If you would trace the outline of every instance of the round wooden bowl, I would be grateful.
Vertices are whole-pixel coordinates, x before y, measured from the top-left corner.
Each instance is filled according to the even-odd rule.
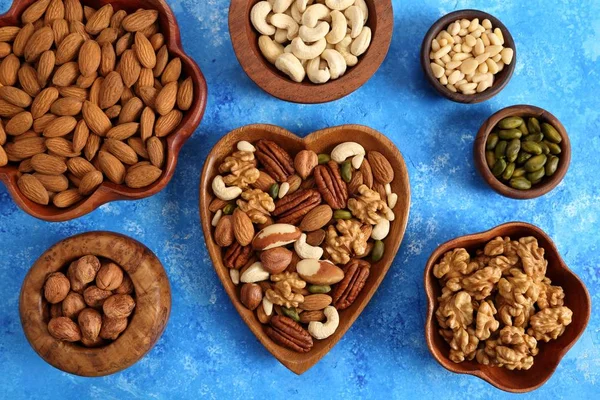
[[[514,72],[517,61],[517,51],[515,43],[509,31],[503,23],[492,15],[478,10],[468,9],[453,12],[446,15],[435,22],[426,34],[421,47],[421,65],[427,79],[437,92],[443,96],[455,102],[470,104],[479,103],[488,100],[498,94],[509,82]],[[434,76],[430,66],[431,62],[429,57],[431,50],[431,43],[441,31],[446,29],[453,22],[464,18],[471,20],[478,17],[480,21],[487,19],[491,21],[494,28],[498,28],[502,31],[505,42],[504,46],[512,48],[514,51],[513,61],[494,77],[494,83],[492,87],[482,92],[471,95],[466,95],[459,92],[455,93],[451,91],[441,84],[438,79]]]
[[[425,329],[425,336],[429,350],[435,359],[446,369],[455,373],[472,375],[482,379],[502,390],[517,393],[529,392],[542,386],[553,374],[561,360],[583,333],[589,321],[591,309],[591,302],[588,291],[582,281],[570,270],[562,259],[554,243],[546,233],[536,226],[521,222],[511,222],[496,227],[488,231],[464,236],[448,241],[437,248],[430,257],[426,265],[424,275],[424,285],[428,302]],[[538,342],[539,354],[534,357],[533,367],[529,370],[511,371],[505,368],[481,365],[474,360],[455,363],[449,359],[450,347],[438,332],[439,327],[434,314],[438,306],[438,298],[441,294],[441,288],[437,279],[433,274],[433,268],[445,253],[456,248],[464,248],[471,253],[478,249],[483,248],[486,243],[498,236],[516,238],[532,236],[538,240],[540,247],[544,248],[548,264],[546,276],[550,278],[553,284],[563,287],[565,295],[565,305],[573,311],[573,320],[560,337],[547,343],[542,341]]]
[[[538,107],[527,105],[516,105],[498,111],[485,121],[477,134],[474,145],[474,159],[476,167],[479,172],[492,189],[504,196],[515,199],[531,199],[539,197],[553,190],[563,179],[568,171],[571,159],[571,145],[566,129],[556,117],[547,111]],[[547,122],[554,126],[561,136],[563,141],[560,144],[562,152],[557,170],[550,178],[546,177],[538,184],[533,186],[528,190],[520,190],[512,188],[494,176],[488,166],[485,158],[486,144],[488,136],[493,130],[500,120],[510,116],[529,117],[536,117],[542,122]]]
[[[170,181],[175,171],[179,152],[184,144],[191,136],[203,117],[207,99],[207,90],[205,78],[197,64],[183,51],[178,24],[172,11],[164,0],[81,0],[82,4],[97,8],[110,2],[115,10],[123,9],[129,12],[133,12],[139,8],[154,9],[159,11],[159,23],[167,46],[171,55],[180,57],[182,62],[182,69],[185,75],[192,77],[194,88],[194,98],[191,108],[186,112],[182,121],[177,129],[166,138],[166,158],[162,176],[150,186],[139,189],[131,189],[124,185],[119,185],[106,181],[90,196],[69,208],[61,209],[51,205],[45,206],[34,203],[21,194],[17,186],[17,180],[20,175],[17,165],[11,164],[0,168],[0,179],[5,185],[17,205],[30,215],[43,220],[53,222],[66,221],[80,217],[93,211],[100,206],[106,203],[117,200],[136,200],[151,196],[161,191]],[[4,14],[0,16],[0,26],[14,26],[20,24],[20,16],[27,7],[36,0],[15,0],[9,10]]]
[[[300,83],[294,82],[286,75],[281,72],[263,56],[258,46],[258,40],[261,35],[254,28],[250,20],[250,12],[252,8],[259,0],[232,0],[229,11],[229,30],[235,53],[243,69],[250,78],[262,89],[273,96],[282,100],[298,103],[310,104],[330,102],[345,97],[362,86],[375,74],[387,55],[391,42],[394,22],[392,5],[391,0],[366,0],[369,11],[369,17],[366,25],[372,29],[372,40],[369,48],[366,53],[359,57],[358,64],[348,69],[345,75],[338,79],[330,81],[324,84],[314,84],[307,80]]]
[[[109,232],[89,232],[65,239],[48,249],[34,264],[25,278],[21,291],[19,311],[24,332],[31,346],[46,362],[63,371],[82,376],[102,376],[111,374],[129,367],[142,358],[157,342],[165,328],[170,315],[171,305],[170,285],[166,273],[157,257],[144,245],[123,235]],[[49,318],[47,304],[43,298],[43,287],[48,274],[64,269],[69,263],[85,255],[90,254],[110,259],[120,265],[130,277],[135,287],[136,307],[127,328],[114,342],[99,348],[88,348],[83,346],[54,339],[48,332],[47,325]]]

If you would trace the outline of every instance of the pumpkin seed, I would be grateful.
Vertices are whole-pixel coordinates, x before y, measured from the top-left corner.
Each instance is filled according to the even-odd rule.
[[[223,214],[225,215],[229,215],[233,214],[234,211],[236,207],[235,204],[231,203],[229,204],[227,204],[223,209]]]
[[[383,258],[384,252],[384,245],[383,241],[379,240],[378,240],[376,241],[375,241],[373,249],[371,254],[371,258],[373,262],[377,262],[381,260]]]
[[[319,154],[318,157],[318,164],[320,165],[327,164],[331,159],[329,155],[327,154]]]
[[[310,293],[317,294],[325,294],[330,292],[331,291],[331,287],[327,285],[309,285],[307,289]]]
[[[508,117],[503,119],[498,123],[498,127],[501,129],[514,129],[520,127],[524,122],[524,121],[521,117],[517,117],[513,116],[514,117]]]
[[[495,133],[491,133],[488,137],[486,143],[486,150],[493,150],[496,146],[498,144],[499,138],[497,134]]]
[[[542,154],[535,156],[531,158],[525,163],[524,167],[527,172],[533,172],[543,168],[545,165],[547,161],[547,156]]]
[[[297,322],[301,321],[300,320],[297,310],[294,308],[289,308],[281,307],[281,310],[284,315],[292,319]]]
[[[277,199],[279,192],[279,186],[277,183],[273,183],[269,189],[269,194],[273,199]]]
[[[333,218],[337,220],[338,219],[348,220],[352,219],[352,215],[350,211],[346,210],[335,210],[333,214]]]
[[[548,123],[542,123],[541,128],[541,130],[547,140],[554,143],[559,143],[563,140],[560,134],[553,126]]]
[[[341,170],[341,175],[343,180],[347,183],[351,182],[352,176],[352,165],[350,160],[347,160],[342,163]]]

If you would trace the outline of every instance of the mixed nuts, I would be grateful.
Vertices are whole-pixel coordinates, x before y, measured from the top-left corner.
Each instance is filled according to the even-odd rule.
[[[321,340],[333,335],[339,324],[339,312],[351,306],[367,282],[372,265],[382,259],[384,252],[384,240],[388,235],[398,197],[391,189],[395,171],[385,156],[377,151],[366,151],[360,143],[350,142],[339,143],[330,153],[317,154],[311,150],[302,150],[293,156],[274,141],[260,140],[255,143],[237,142],[237,151],[225,157],[219,167],[219,173],[211,183],[215,197],[208,207],[213,214],[214,242],[223,249],[222,263],[228,268],[232,282],[240,287],[239,293],[240,301],[245,307],[256,312],[257,319],[266,326],[266,334],[278,344],[298,352],[309,352],[313,345],[313,339]]]
[[[105,180],[137,189],[149,186],[161,177],[166,155],[165,138],[177,128],[193,101],[193,83],[190,77],[183,80],[181,58],[170,56],[157,21],[159,11],[141,9],[129,14],[123,10],[114,11],[110,3],[97,10],[81,4],[79,0],[63,1],[38,0],[26,9],[21,18],[22,26],[5,26],[0,28],[0,44],[6,49],[0,57],[0,166],[17,162],[20,174],[18,186],[23,195],[35,203],[63,208],[70,207],[95,191]]]

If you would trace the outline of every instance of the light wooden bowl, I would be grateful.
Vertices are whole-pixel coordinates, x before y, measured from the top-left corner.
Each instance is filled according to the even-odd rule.
[[[179,152],[186,141],[190,138],[202,119],[206,105],[207,95],[206,81],[198,65],[183,51],[178,24],[172,11],[164,0],[82,0],[83,4],[98,8],[107,3],[111,3],[115,10],[123,9],[131,13],[139,8],[154,9],[159,11],[159,23],[170,53],[181,58],[183,71],[186,76],[192,77],[194,88],[194,99],[191,107],[184,115],[183,119],[178,128],[166,138],[166,160],[161,177],[150,186],[139,189],[131,189],[124,185],[118,185],[106,181],[90,196],[69,208],[60,209],[52,205],[45,206],[34,203],[21,194],[17,186],[17,182],[19,175],[18,166],[10,164],[4,167],[0,167],[0,179],[5,185],[17,205],[30,215],[43,220],[53,222],[66,221],[80,217],[93,211],[100,206],[106,203],[117,200],[135,200],[145,198],[153,195],[164,189],[171,179],[175,171]],[[20,24],[20,14],[36,0],[15,0],[8,12],[0,16],[0,26],[14,26]]]
[[[479,103],[488,100],[496,95],[503,90],[510,80],[516,67],[517,59],[517,51],[515,43],[510,32],[502,22],[490,14],[477,10],[468,9],[453,12],[446,15],[435,22],[427,33],[422,44],[420,57],[421,59],[421,65],[427,80],[439,94],[455,102],[470,104]],[[505,42],[504,46],[512,48],[514,51],[513,61],[494,77],[494,83],[492,87],[482,92],[471,95],[466,95],[459,92],[455,93],[451,91],[439,82],[439,80],[434,76],[430,66],[431,62],[429,55],[431,51],[431,43],[441,31],[446,29],[453,22],[463,18],[471,20],[478,17],[480,21],[487,18],[491,21],[494,28],[498,28],[502,31]]]
[[[31,346],[46,362],[63,371],[82,376],[102,376],[112,374],[129,367],[141,359],[157,342],[165,328],[170,315],[171,305],[170,285],[166,273],[157,257],[144,245],[123,235],[109,232],[89,232],[68,238],[57,243],[40,256],[25,278],[21,291],[19,311],[24,332]],[[61,271],[73,261],[85,255],[91,255],[109,259],[119,264],[130,277],[135,287],[136,307],[127,328],[114,342],[99,348],[88,348],[83,346],[54,339],[48,332],[47,325],[49,320],[47,304],[43,298],[43,289],[47,276],[54,272]]]
[[[425,337],[430,351],[436,360],[446,369],[455,373],[472,375],[482,379],[502,390],[517,393],[529,392],[540,387],[551,377],[561,360],[583,333],[589,321],[591,309],[591,302],[588,291],[580,279],[567,267],[550,237],[538,227],[522,222],[510,222],[496,227],[488,231],[464,236],[448,241],[437,248],[430,257],[425,268],[424,285],[428,302],[425,329]],[[565,294],[565,305],[573,311],[573,320],[560,337],[547,343],[538,341],[539,353],[534,359],[533,367],[526,371],[511,371],[505,368],[481,365],[474,360],[457,364],[449,359],[449,346],[438,332],[439,327],[434,314],[438,306],[438,298],[441,294],[441,288],[433,273],[433,267],[446,252],[456,248],[464,248],[471,252],[484,246],[489,241],[498,236],[516,238],[531,236],[537,238],[540,246],[545,249],[545,254],[548,261],[547,275],[554,285],[562,286]]]
[[[214,146],[205,163],[200,184],[200,212],[206,244],[216,272],[233,304],[246,324],[268,351],[289,369],[297,374],[301,374],[313,366],[339,341],[365,308],[387,273],[397,252],[403,237],[408,219],[410,204],[410,187],[407,169],[401,154],[392,142],[380,133],[368,127],[357,125],[347,125],[330,128],[315,132],[304,138],[300,138],[287,130],[273,125],[249,125],[237,129],[227,134]],[[311,149],[318,153],[329,152],[347,137],[363,145],[367,151],[376,150],[382,153],[390,162],[395,172],[395,178],[392,184],[392,190],[400,196],[394,211],[397,219],[391,224],[391,232],[385,240],[385,253],[383,259],[372,265],[370,275],[364,288],[354,303],[348,309],[340,311],[340,324],[335,334],[325,340],[315,340],[314,346],[310,352],[304,354],[296,353],[273,342],[266,334],[264,328],[253,312],[244,307],[239,300],[239,289],[231,281],[228,270],[222,263],[222,249],[214,242],[211,222],[212,216],[208,206],[214,198],[211,188],[212,179],[218,174],[218,168],[222,160],[229,155],[240,139],[252,142],[267,138],[277,143],[293,155],[303,149]]]
[[[273,96],[286,101],[309,104],[330,102],[345,97],[365,84],[375,73],[383,62],[388,52],[392,37],[394,21],[391,0],[366,0],[369,11],[369,18],[367,24],[372,30],[372,42],[367,52],[360,57],[357,65],[348,69],[345,75],[338,79],[317,85],[306,80],[301,83],[294,82],[265,59],[258,46],[258,39],[260,35],[254,28],[250,20],[250,12],[252,8],[259,0],[232,0],[229,11],[229,30],[235,53],[245,73],[262,89]]]
[[[564,178],[569,168],[571,159],[571,146],[568,134],[565,128],[557,118],[546,110],[534,106],[524,105],[516,105],[500,110],[487,119],[481,127],[475,140],[473,153],[476,167],[479,172],[492,189],[504,196],[516,199],[532,199],[544,195],[554,189]],[[511,187],[494,176],[488,166],[485,158],[486,142],[489,135],[500,121],[508,116],[531,117],[536,117],[542,122],[547,122],[554,126],[562,138],[560,160],[557,171],[550,177],[544,177],[542,181],[528,190],[519,190]]]

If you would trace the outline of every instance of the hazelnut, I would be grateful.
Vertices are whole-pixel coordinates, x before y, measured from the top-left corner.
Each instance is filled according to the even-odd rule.
[[[120,286],[123,280],[123,272],[121,268],[114,263],[110,262],[102,265],[96,276],[96,286],[101,289],[110,291],[114,290]]]
[[[86,284],[94,281],[95,277],[101,266],[100,262],[98,258],[92,255],[88,255],[83,257],[76,261],[74,265],[72,265],[73,269],[73,278],[77,280],[82,283]]]
[[[312,172],[318,164],[318,156],[314,151],[310,150],[301,150],[296,156],[294,162],[294,166],[297,172],[303,180],[312,174]]]
[[[292,252],[284,247],[278,247],[269,250],[263,251],[260,255],[260,259],[263,265],[263,268],[271,274],[277,274],[282,272],[285,270],[292,260]]]
[[[44,296],[47,301],[52,304],[57,304],[64,300],[67,296],[70,290],[70,283],[68,278],[64,274],[60,272],[56,272],[49,275],[45,282],[44,291]]]
[[[240,294],[240,300],[245,307],[251,310],[254,310],[261,304],[263,296],[262,290],[260,286],[256,284],[252,283],[247,283],[242,286]]]
[[[101,328],[102,322],[102,317],[100,313],[94,309],[90,308],[86,308],[80,312],[78,318],[78,322],[83,338],[87,339],[87,341],[91,343],[95,341],[98,337]]]
[[[115,295],[116,294],[132,294],[134,291],[134,286],[132,281],[128,274],[124,274],[122,282],[120,286],[114,290]]]
[[[110,297],[104,301],[103,308],[104,314],[109,318],[126,318],[130,316],[132,312],[135,307],[135,302],[133,298],[129,295],[123,294],[117,294]]]
[[[104,346],[106,344],[104,340],[99,336],[97,336],[95,340],[91,340],[86,338],[87,337],[82,336],[81,341],[84,346],[91,348],[95,348]]]
[[[70,292],[67,296],[62,303],[62,315],[69,318],[73,319],[77,317],[82,310],[86,308],[86,304],[82,295],[74,292]]]
[[[75,342],[81,340],[81,333],[78,325],[69,318],[65,317],[58,317],[50,320],[48,324],[48,330],[51,336],[58,340],[61,340],[69,342]]]
[[[108,318],[105,314],[102,318],[102,325],[99,336],[103,339],[112,340],[116,340],[121,333],[127,328],[128,322],[127,318]]]
[[[83,295],[86,304],[91,307],[101,307],[106,299],[112,295],[112,292],[101,289],[94,285],[93,285],[86,288]]]

